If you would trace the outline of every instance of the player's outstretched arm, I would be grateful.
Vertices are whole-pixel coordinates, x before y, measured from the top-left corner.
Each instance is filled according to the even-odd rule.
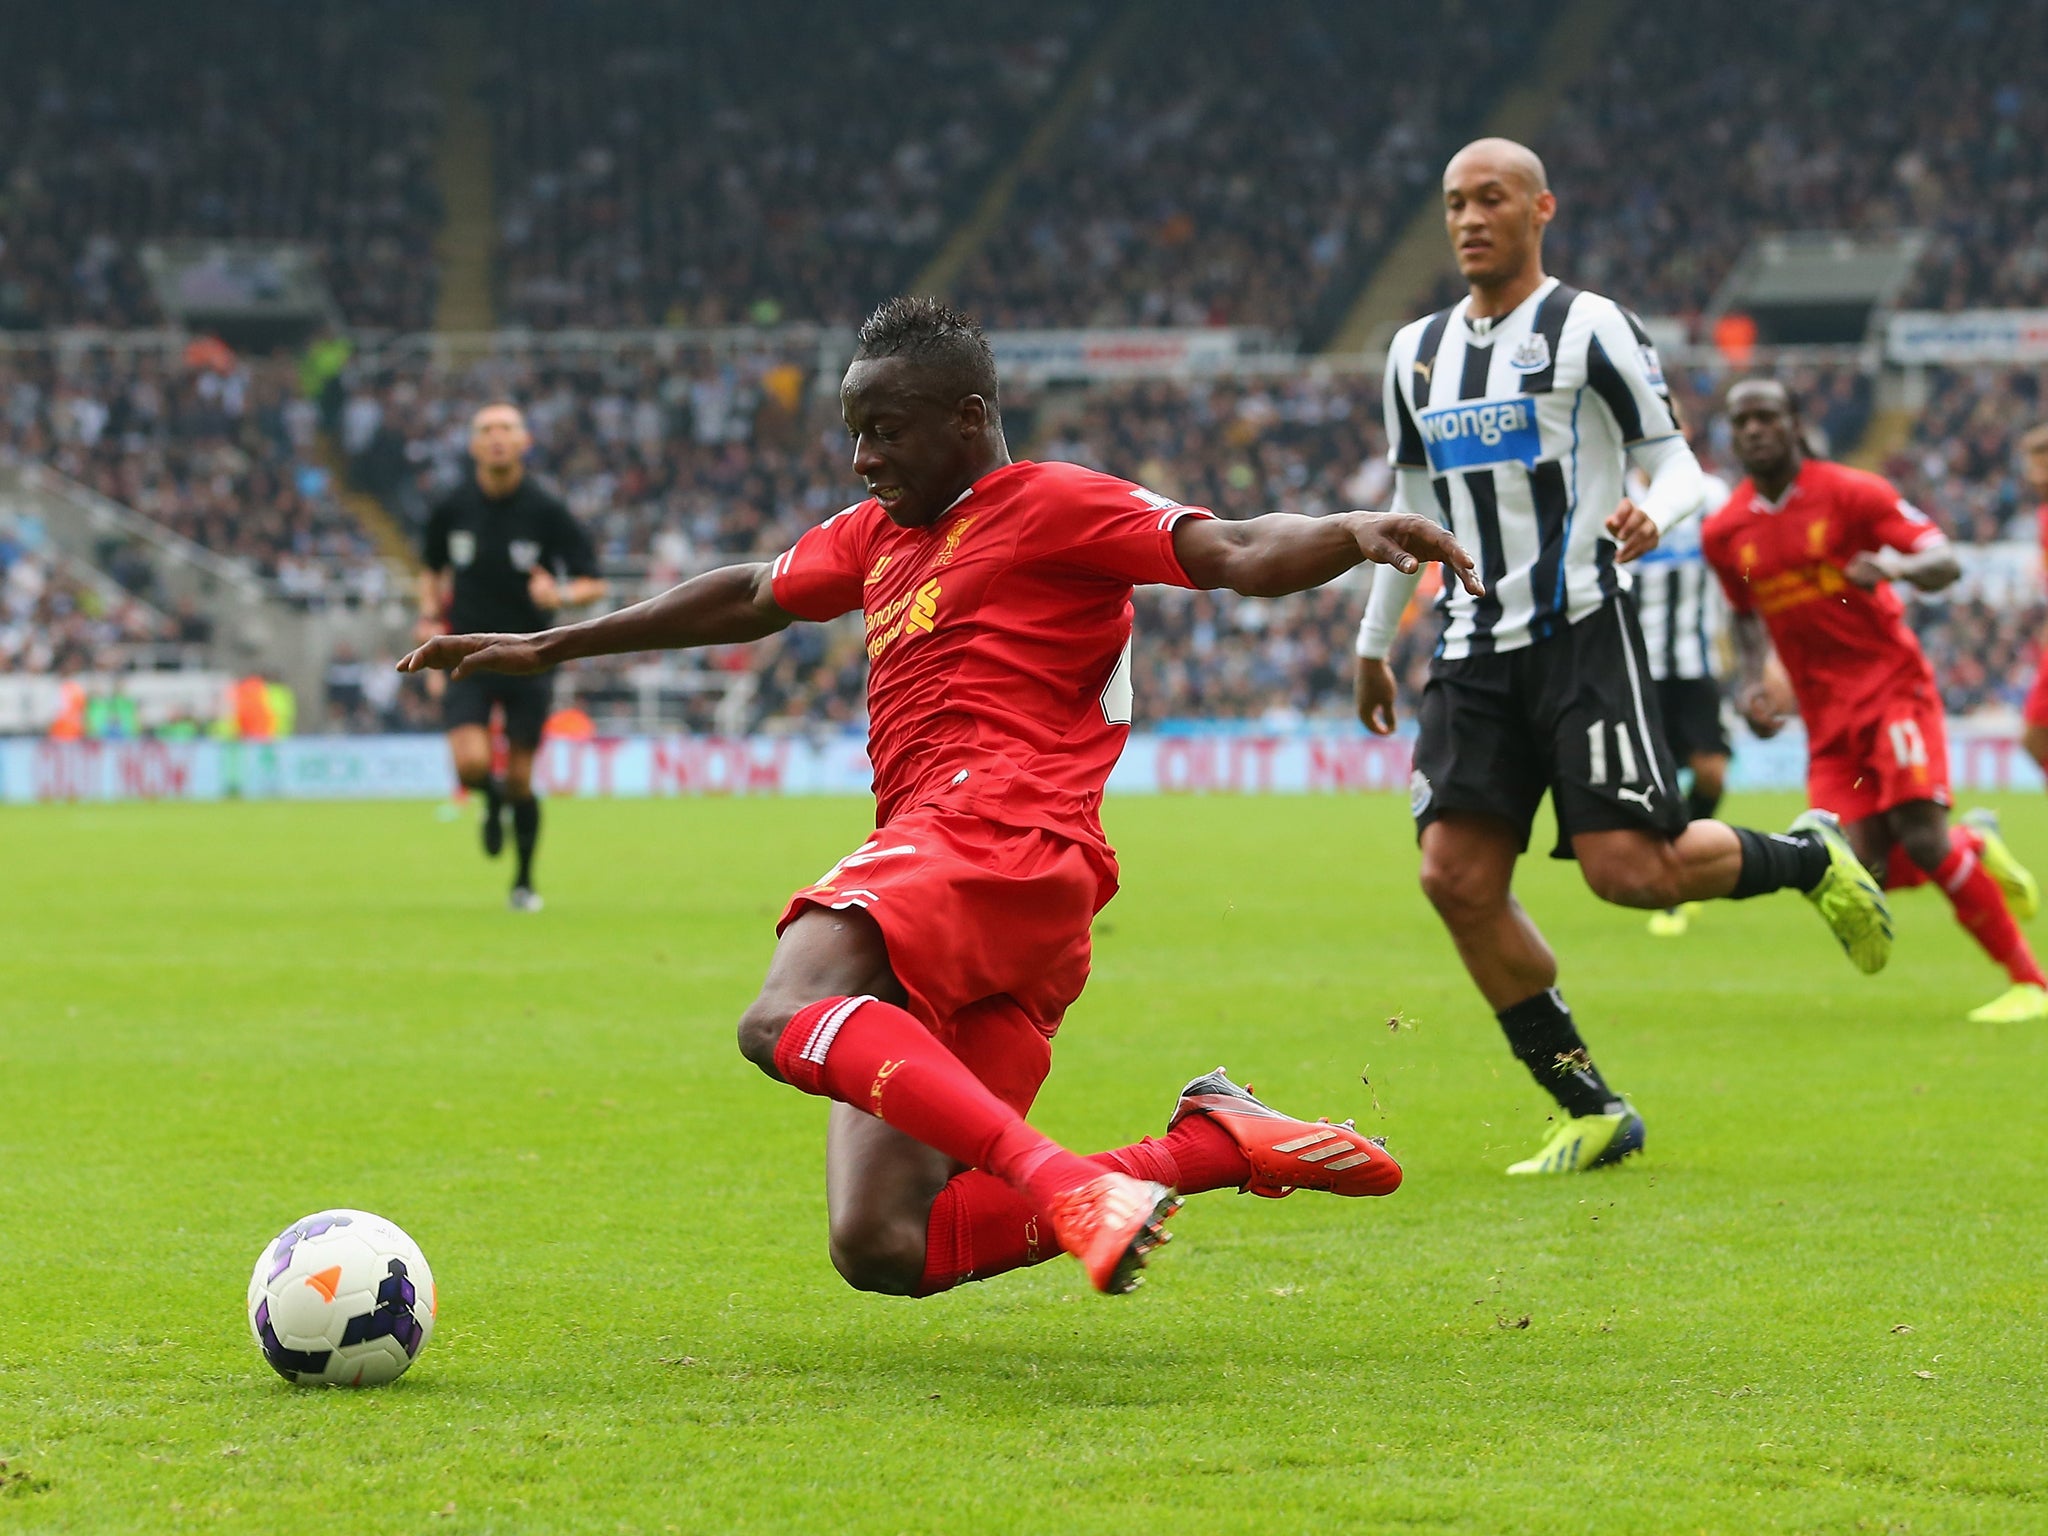
[[[1174,551],[1192,582],[1205,589],[1227,588],[1246,596],[1273,597],[1313,589],[1366,561],[1391,566],[1404,574],[1417,572],[1425,562],[1442,562],[1475,597],[1484,593],[1471,556],[1437,521],[1411,513],[1354,511],[1319,518],[1278,512],[1243,521],[1186,518],[1174,527]]]
[[[1924,592],[1940,591],[1958,581],[1962,573],[1959,559],[1951,545],[1944,540],[1919,551],[1908,553],[1888,548],[1856,553],[1843,567],[1850,580],[1868,591],[1888,580],[1905,582]]]
[[[519,675],[543,672],[566,661],[595,656],[746,642],[780,631],[795,619],[774,601],[769,563],[728,566],[699,575],[653,598],[606,615],[532,634],[473,634],[436,636],[399,661],[399,671],[449,670],[458,678],[485,671]]]

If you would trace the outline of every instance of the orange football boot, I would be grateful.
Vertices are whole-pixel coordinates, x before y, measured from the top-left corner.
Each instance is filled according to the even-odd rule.
[[[1251,1165],[1251,1176],[1240,1191],[1278,1199],[1297,1189],[1324,1191],[1346,1197],[1391,1194],[1402,1182],[1402,1169],[1379,1139],[1359,1134],[1353,1122],[1303,1121],[1279,1113],[1230,1080],[1222,1068],[1188,1083],[1169,1122],[1168,1131],[1192,1114],[1205,1114],[1237,1143]]]
[[[1181,1206],[1181,1198],[1166,1186],[1117,1172],[1107,1172],[1054,1199],[1047,1213],[1061,1245],[1081,1262],[1095,1288],[1107,1294],[1127,1294],[1140,1283],[1147,1254],[1171,1239],[1162,1224]]]

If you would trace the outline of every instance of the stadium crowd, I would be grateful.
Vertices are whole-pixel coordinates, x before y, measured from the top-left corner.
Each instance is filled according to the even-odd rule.
[[[155,519],[173,531],[274,581],[289,599],[310,606],[332,601],[377,601],[387,589],[386,574],[367,532],[341,502],[331,475],[317,457],[318,406],[302,392],[297,365],[289,359],[249,360],[204,340],[180,354],[151,348],[66,350],[35,348],[0,351],[0,451],[49,466],[114,501]]]
[[[887,0],[850,9],[774,0],[734,8],[625,3],[595,8],[578,0],[519,0],[496,32],[502,46],[489,71],[497,164],[501,312],[507,320],[539,327],[813,321],[850,325],[910,280],[1028,130],[1107,10],[1076,0],[992,8],[965,0]]]
[[[0,329],[68,324],[128,328],[162,323],[141,263],[141,246],[152,239],[223,238],[311,242],[341,313],[353,324],[416,330],[431,323],[437,284],[433,242],[443,211],[432,171],[440,108],[425,79],[430,58],[414,22],[419,10],[390,0],[319,0],[262,9],[258,43],[245,9],[221,4],[162,6],[143,0],[75,0],[64,6],[0,6]]]
[[[154,647],[174,645],[180,637],[175,623],[133,598],[80,579],[12,519],[0,519],[0,673],[67,674],[84,671],[120,671],[147,660]]]
[[[1096,83],[1092,101],[1058,153],[1024,174],[1007,217],[964,276],[958,297],[993,327],[1250,325],[1314,341],[1333,328],[1359,278],[1423,196],[1508,69],[1534,45],[1551,5],[1494,8],[1484,26],[1459,27],[1455,50],[1440,44],[1457,19],[1431,0],[1371,6],[1299,5],[1280,10],[1213,4],[1178,7],[1162,31],[1121,53]]]
[[[1905,300],[1924,308],[2048,303],[2048,222],[2038,194],[2048,170],[2048,102],[2032,85],[2048,68],[2048,10],[2035,0],[1972,0],[1968,4],[1871,6],[1852,0],[1814,0],[1792,8],[1762,0],[1727,0],[1710,28],[1689,8],[1647,6],[1628,10],[1589,79],[1572,90],[1540,141],[1553,182],[1567,211],[1548,232],[1550,266],[1647,314],[1698,315],[1755,233],[1785,229],[1927,230],[1933,237]]]

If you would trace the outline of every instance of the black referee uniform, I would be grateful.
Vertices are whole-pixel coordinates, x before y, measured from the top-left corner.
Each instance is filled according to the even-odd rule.
[[[527,633],[549,627],[552,616],[533,601],[528,586],[535,571],[545,569],[559,580],[598,575],[592,542],[560,499],[524,475],[509,496],[491,497],[471,476],[432,508],[425,533],[423,560],[435,577],[453,572],[446,618],[455,633],[502,632]],[[531,754],[542,741],[553,689],[550,675],[520,676],[486,673],[449,681],[444,696],[444,726],[488,726],[493,705],[501,709],[508,743],[515,749]],[[529,790],[512,799],[493,778],[482,787],[486,802],[483,830],[485,851],[494,856],[502,850],[502,809],[509,799],[517,854],[517,869],[510,900],[514,911],[539,911],[542,902],[532,889],[532,867],[541,825],[540,805]]]
[[[598,576],[593,544],[562,500],[536,484],[529,474],[507,498],[490,498],[472,476],[432,507],[424,536],[423,563],[435,575],[453,571],[452,592],[446,616],[453,633],[500,632],[526,633],[549,627],[553,616],[533,603],[528,584],[534,571],[545,568],[558,579]],[[528,677],[482,674],[449,682],[444,695],[444,726],[488,725],[493,704],[502,709],[507,740],[512,746],[531,751],[540,743],[551,700],[552,682],[548,673]]]

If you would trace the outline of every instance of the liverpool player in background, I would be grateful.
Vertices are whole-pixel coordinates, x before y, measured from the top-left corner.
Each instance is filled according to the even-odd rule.
[[[2037,504],[2038,535],[2043,547],[2044,567],[2048,567],[2048,422],[2040,422],[2030,429],[2019,439],[2023,480]],[[2023,743],[2030,756],[2048,774],[2048,637],[2044,637],[2036,679],[2025,702]]]
[[[932,299],[896,299],[868,319],[841,389],[854,469],[872,494],[809,532],[773,563],[727,566],[621,612],[535,635],[471,634],[431,639],[400,666],[453,668],[457,682],[491,672],[528,676],[575,657],[756,640],[799,620],[865,612],[877,832],[788,902],[765,984],[739,1024],[740,1050],[770,1076],[832,1101],[826,1164],[833,1264],[858,1289],[920,1296],[1071,1251],[1102,1291],[1128,1291],[1181,1194],[1230,1186],[1276,1197],[1298,1187],[1359,1196],[1391,1192],[1400,1168],[1352,1125],[1290,1120],[1215,1072],[1187,1084],[1163,1138],[1084,1159],[1035,1132],[1023,1119],[1050,1065],[1050,1041],[1089,973],[1091,919],[1116,891],[1117,867],[1098,820],[1104,783],[1129,734],[1132,585],[1153,582],[1271,596],[1313,588],[1368,559],[1409,570],[1443,559],[1476,589],[1470,557],[1431,519],[1362,513],[1225,522],[1114,477],[1064,463],[1012,462],[1002,432],[994,359],[978,326]]]
[[[426,529],[418,597],[420,639],[445,629],[523,631],[541,628],[558,608],[596,601],[604,592],[590,541],[565,504],[527,476],[524,459],[532,443],[520,410],[508,403],[483,406],[473,418],[469,443],[475,471],[431,509]],[[504,811],[510,805],[518,862],[508,903],[514,911],[539,911],[543,903],[533,887],[533,864],[541,823],[540,805],[532,790],[532,766],[549,711],[551,686],[547,677],[470,677],[450,681],[442,701],[450,749],[459,781],[483,798],[483,848],[493,858],[502,852]],[[493,776],[489,726],[493,707],[501,711],[508,749],[504,779]]]
[[[1541,240],[1557,208],[1541,160],[1524,145],[1492,137],[1464,146],[1444,169],[1445,226],[1468,297],[1397,332],[1388,355],[1383,396],[1398,510],[1438,512],[1479,555],[1486,594],[1444,592],[1445,623],[1421,703],[1410,795],[1421,854],[1420,881],[1513,1051],[1561,1110],[1541,1149],[1507,1168],[1512,1176],[1567,1174],[1613,1164],[1643,1147],[1645,1122],[1595,1065],[1559,987],[1558,960],[1513,891],[1513,875],[1546,792],[1559,828],[1553,856],[1575,859],[1590,890],[1608,902],[1656,911],[1707,898],[1745,899],[1791,888],[1807,895],[1857,968],[1872,973],[1886,962],[1893,938],[1883,897],[1829,816],[1809,811],[1780,835],[1689,817],[1653,690],[1626,567],[1659,547],[1665,531],[1703,511],[1703,476],[1674,419],[1655,350],[1636,318],[1612,301],[1545,275]],[[1362,722],[1382,735],[1395,729],[1396,684],[1385,658],[1415,583],[1379,572],[1359,631],[1357,701]],[[1623,494],[1627,466],[1648,480],[1641,503]]]
[[[1968,1015],[1973,1022],[2021,1022],[2048,1018],[2048,983],[2014,921],[2014,910],[2031,917],[2039,900],[2034,878],[2012,858],[1991,818],[1977,814],[1951,827],[1944,713],[1933,670],[1905,620],[1892,580],[1935,592],[1957,580],[1961,567],[1943,532],[1878,476],[1811,457],[1804,449],[1797,406],[1788,388],[1761,378],[1735,384],[1726,403],[1735,452],[1748,476],[1707,523],[1703,547],[1730,600],[1745,674],[1742,708],[1754,727],[1767,736],[1782,724],[1787,703],[1767,664],[1772,644],[1809,733],[1808,799],[1839,817],[1859,857],[1892,888],[1934,881],[1953,903],[1957,920],[2010,976],[2010,990]]]

